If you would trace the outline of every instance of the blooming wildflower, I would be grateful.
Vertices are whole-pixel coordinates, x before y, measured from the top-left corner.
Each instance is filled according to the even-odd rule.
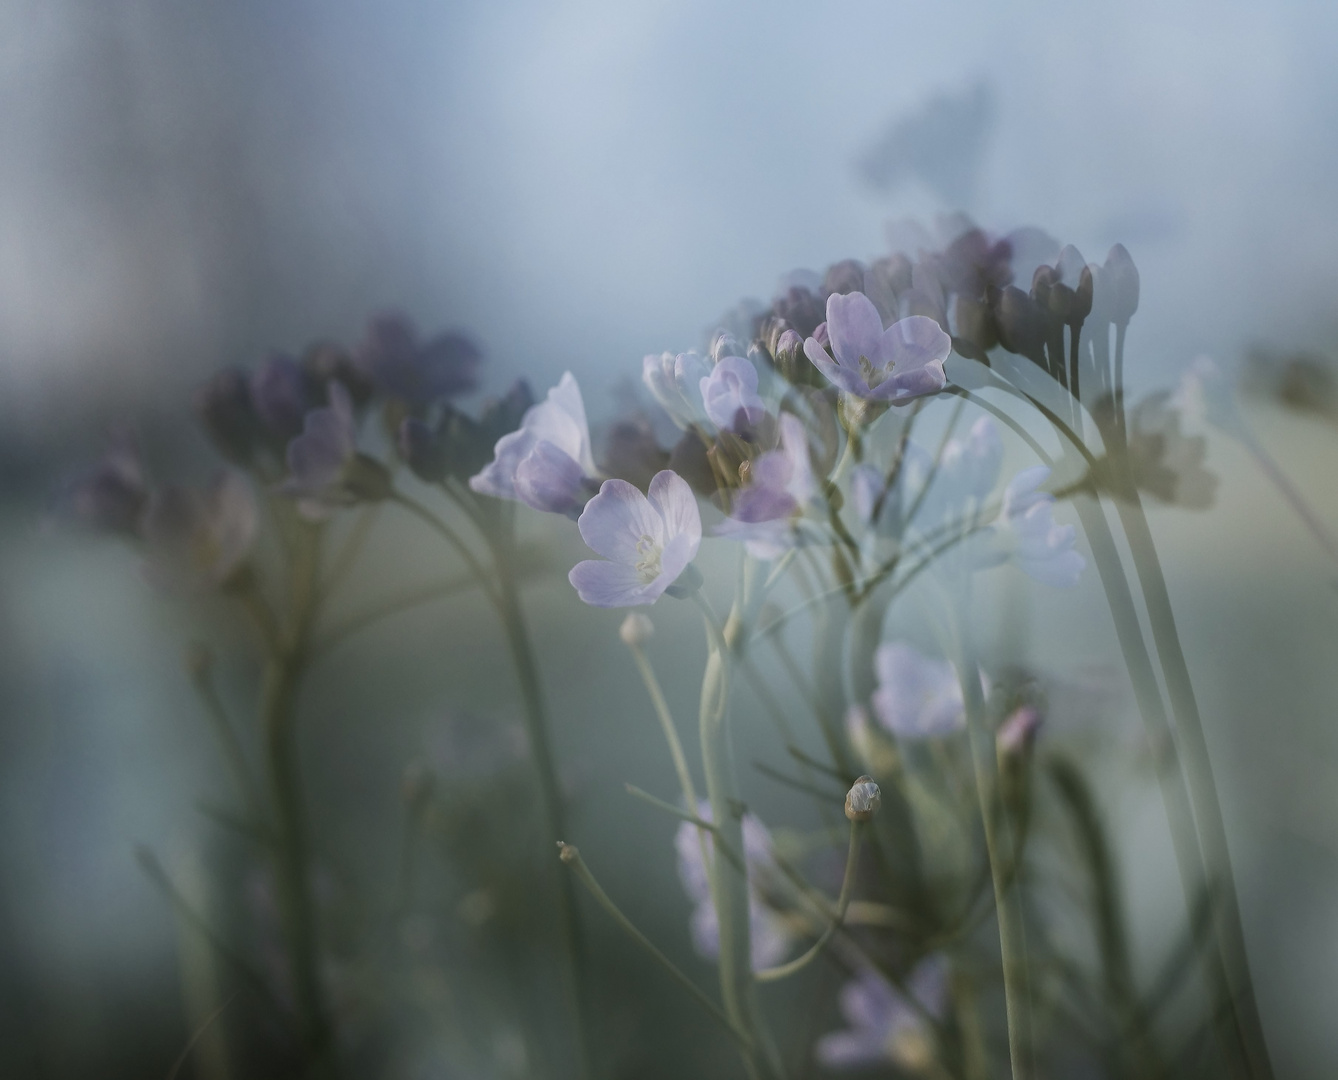
[[[692,351],[676,355],[666,352],[658,356],[648,355],[643,359],[643,382],[670,418],[679,428],[686,430],[707,417],[703,399],[703,382],[713,371],[706,359]]]
[[[759,886],[765,879],[776,874],[770,834],[760,820],[747,812],[742,821],[744,860],[749,881],[751,964],[755,971],[771,967],[782,961],[793,946],[793,939],[783,919],[763,899]],[[715,858],[710,838],[703,845],[700,828],[686,821],[677,830],[674,841],[680,880],[694,908],[689,922],[694,947],[700,955],[711,959],[719,956],[719,925],[711,894],[706,858]],[[702,821],[713,821],[709,801],[701,800],[696,814]]]
[[[98,532],[135,536],[139,533],[144,510],[149,498],[137,446],[129,436],[122,435],[117,437],[95,466],[68,486],[58,501],[59,510],[79,524]]]
[[[309,411],[301,434],[290,442],[286,457],[290,477],[282,485],[283,492],[300,498],[303,511],[309,516],[321,517],[335,507],[351,505],[359,501],[385,499],[390,493],[390,476],[380,463],[358,452],[356,444],[357,431],[350,398],[341,383],[332,383],[328,387],[330,405]]]
[[[867,968],[841,989],[839,1001],[842,1013],[849,1025],[849,1029],[824,1035],[817,1043],[816,1055],[820,1063],[829,1068],[846,1068],[891,1063],[909,1071],[921,1070],[933,1060],[932,1034],[922,1014],[878,972]],[[937,954],[921,961],[908,978],[908,990],[929,1016],[941,1017],[947,1005],[949,968],[946,958]]]
[[[588,425],[580,388],[570,372],[566,372],[544,401],[530,407],[523,416],[519,429],[501,437],[496,443],[493,460],[469,480],[469,487],[477,493],[520,501],[538,510],[574,515],[584,504],[595,471]]]
[[[458,333],[443,333],[425,342],[420,340],[414,322],[404,313],[390,312],[378,316],[370,321],[363,341],[356,351],[356,360],[376,385],[388,395],[416,405],[423,405],[473,390],[477,384],[477,370],[481,357],[478,347],[468,338]]]
[[[874,665],[879,684],[872,697],[873,711],[885,728],[898,737],[913,739],[950,735],[965,728],[966,719],[962,691],[954,665],[945,660],[933,660],[906,643],[881,644],[875,652]]]
[[[795,525],[805,506],[813,497],[816,487],[809,456],[807,437],[802,422],[793,414],[785,413],[779,418],[780,447],[761,455],[749,464],[750,483],[735,498],[731,516],[715,528],[715,535],[744,542],[750,556],[764,560],[777,558],[796,543]]]
[[[842,390],[862,398],[898,404],[942,390],[947,381],[942,364],[951,351],[951,340],[933,319],[917,315],[900,320],[885,331],[875,305],[863,293],[833,294],[827,301],[827,331],[835,359],[828,355],[816,335],[805,341],[805,354],[827,379]]]
[[[753,364],[741,356],[731,355],[722,357],[708,375],[702,377],[698,383],[706,415],[719,429],[737,434],[760,423],[767,411],[758,393],[758,373]]]
[[[180,592],[226,585],[242,565],[253,544],[258,525],[258,514],[250,486],[242,474],[229,470],[221,474],[205,491],[170,485],[155,492],[144,515],[143,531],[147,552],[146,574],[157,584]]]
[[[652,479],[647,496],[625,480],[607,479],[579,516],[578,527],[585,543],[605,560],[587,560],[575,565],[568,577],[583,602],[600,608],[651,604],[675,582],[697,554],[702,534],[698,507],[689,485],[673,471],[663,470]]]
[[[1009,547],[1018,567],[1036,581],[1056,587],[1070,587],[1076,584],[1086,561],[1074,548],[1077,530],[1071,525],[1059,526],[1053,519],[1054,496],[1038,490],[1051,474],[1047,466],[1036,466],[1019,472],[1005,489],[999,534]]]

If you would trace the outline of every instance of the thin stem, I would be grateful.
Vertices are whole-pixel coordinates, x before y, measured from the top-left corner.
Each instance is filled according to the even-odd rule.
[[[358,516],[347,537],[332,561],[322,586],[322,594],[328,597],[335,591],[350,571],[363,547],[380,511],[381,503],[372,503],[365,507]]]
[[[670,710],[652,666],[643,649],[637,644],[630,644],[629,647],[647,690],[670,751],[682,794],[687,806],[695,814],[698,803],[696,791],[681,742]]]
[[[418,586],[383,598],[354,613],[324,633],[311,647],[311,660],[319,660],[352,635],[384,619],[462,592],[479,584],[477,576],[472,573],[441,580],[434,584]]]
[[[560,859],[572,869],[576,877],[600,905],[628,935],[640,945],[712,1015],[739,1044],[745,1053],[751,1055],[754,1050],[752,1040],[728,1016],[641,931],[622,912],[597,882],[574,845],[559,842]]]
[[[416,516],[445,539],[450,546],[455,549],[478,580],[481,587],[494,603],[500,606],[503,602],[489,575],[472,551],[453,528],[423,504],[397,490],[391,494],[390,498]]]
[[[263,821],[261,798],[244,751],[215,687],[212,676],[212,665],[207,659],[200,663],[191,663],[191,682],[209,718],[238,792],[255,826],[259,827]]]
[[[1338,541],[1314,512],[1296,487],[1275,460],[1253,436],[1248,434],[1243,441],[1261,469],[1278,488],[1293,510],[1330,558],[1338,562]]]
[[[756,972],[754,978],[760,982],[779,981],[801,970],[818,957],[836,932],[844,923],[851,898],[858,862],[860,831],[859,822],[851,821],[846,866],[834,916],[817,940],[804,954],[788,963]]]

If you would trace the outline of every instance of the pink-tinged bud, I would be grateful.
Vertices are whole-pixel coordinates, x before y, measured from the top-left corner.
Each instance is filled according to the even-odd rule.
[[[619,629],[619,635],[624,644],[633,648],[638,648],[645,644],[654,634],[654,625],[647,615],[639,612],[632,612],[625,618]]]
[[[1003,721],[996,733],[996,745],[999,756],[1006,759],[1015,758],[1027,752],[1034,741],[1041,722],[1041,714],[1034,706],[1026,705],[1017,709]]]

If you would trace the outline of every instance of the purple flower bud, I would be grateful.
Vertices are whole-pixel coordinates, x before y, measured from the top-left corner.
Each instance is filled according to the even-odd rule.
[[[330,405],[307,413],[302,433],[289,444],[286,457],[289,476],[280,489],[302,500],[303,510],[311,516],[320,516],[337,507],[352,505],[360,501],[378,501],[390,496],[391,478],[383,465],[357,451],[356,439],[357,431],[350,397],[340,383],[331,383],[329,389]]]
[[[118,434],[100,460],[87,472],[70,483],[56,502],[60,514],[93,531],[130,536],[139,536],[144,511],[149,497],[137,446],[128,434]]]
[[[796,520],[814,495],[815,486],[806,433],[802,423],[794,414],[784,413],[779,419],[780,447],[761,455],[750,463],[748,474],[751,483],[735,496],[731,516],[716,527],[715,535],[743,542],[751,556],[764,560],[775,559],[797,543]]]
[[[310,347],[303,355],[302,363],[317,398],[325,397],[328,384],[337,381],[345,387],[355,407],[359,407],[367,403],[374,393],[374,388],[366,373],[361,369],[350,352],[340,345],[329,342],[319,342]]]
[[[480,350],[470,339],[459,333],[447,332],[425,342],[420,341],[416,327],[408,316],[399,312],[388,312],[375,317],[369,323],[365,338],[356,351],[357,361],[380,389],[388,395],[414,405],[424,405],[473,390],[477,384],[477,371],[481,358]]]
[[[1024,753],[1029,749],[1036,736],[1042,720],[1041,714],[1034,706],[1024,705],[1013,711],[1000,725],[996,734],[996,745],[998,754],[1004,758],[1012,758]]]
[[[1032,298],[1015,286],[1009,286],[1003,289],[995,309],[995,315],[1000,344],[1009,352],[1025,356],[1044,367],[1044,346],[1047,332],[1046,317]]]
[[[853,259],[846,259],[832,265],[825,274],[822,285],[822,296],[829,296],[833,294],[848,294],[854,292],[863,292],[865,270],[861,263]]]
[[[312,403],[305,373],[297,360],[288,355],[276,353],[270,355],[251,376],[251,396],[255,412],[270,435],[281,445],[302,432],[305,415]]]
[[[1111,249],[1105,262],[1106,282],[1110,292],[1110,319],[1118,326],[1126,325],[1138,309],[1140,289],[1139,273],[1127,249],[1121,244],[1116,244]]]
[[[797,285],[791,287],[773,303],[773,309],[776,315],[783,319],[804,338],[814,335],[819,324],[824,321],[825,315],[823,300],[809,289]]]
[[[249,466],[266,436],[265,427],[254,407],[250,375],[241,368],[228,368],[219,372],[203,386],[197,396],[196,407],[202,426],[213,445],[226,460],[243,467]]]

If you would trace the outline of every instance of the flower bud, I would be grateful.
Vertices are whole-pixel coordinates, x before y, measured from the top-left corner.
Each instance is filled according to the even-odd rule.
[[[199,391],[196,401],[196,410],[207,436],[221,455],[228,461],[241,466],[248,466],[263,435],[261,423],[253,404],[249,374],[236,367],[217,372]]]
[[[848,793],[845,803],[845,816],[853,822],[870,821],[881,804],[881,794],[879,786],[871,777],[864,775],[857,778]]]
[[[320,398],[330,382],[338,381],[346,388],[355,406],[360,407],[368,402],[374,393],[374,387],[364,371],[345,348],[332,342],[318,342],[307,349],[302,358],[302,365],[309,379],[318,391],[315,396]]]
[[[619,635],[624,644],[633,648],[637,648],[645,644],[652,636],[654,632],[654,625],[647,615],[639,612],[632,612],[627,615],[619,629]]]
[[[954,311],[957,335],[977,348],[986,353],[999,343],[999,334],[994,315],[987,303],[964,295],[960,295],[956,297]]]
[[[1105,264],[1106,282],[1110,295],[1109,315],[1112,321],[1118,326],[1127,324],[1139,306],[1140,278],[1136,267],[1126,248],[1121,244],[1116,244],[1109,252]]]
[[[996,735],[996,748],[1001,759],[1014,758],[1026,752],[1034,740],[1041,721],[1041,714],[1034,706],[1025,705],[1018,708],[1005,719],[998,729]]]
[[[1046,333],[1045,317],[1032,298],[1015,286],[1009,286],[1003,289],[995,309],[995,315],[1000,343],[1010,352],[1026,356],[1039,363],[1043,363],[1043,350]]]
[[[786,293],[774,302],[773,309],[776,315],[783,319],[803,337],[812,336],[819,325],[825,322],[825,302],[807,288],[795,285],[789,288]]]
[[[712,360],[717,363],[723,358],[729,356],[746,356],[746,351],[735,336],[727,330],[719,330],[713,336],[708,352]]]
[[[833,294],[848,294],[854,292],[862,292],[864,287],[864,267],[856,259],[846,259],[832,265],[827,271],[822,284],[822,295],[827,296]]]
[[[1092,311],[1094,300],[1094,276],[1090,266],[1084,266],[1079,273],[1078,284],[1074,291],[1075,295],[1074,322],[1083,322],[1088,318]]]
[[[806,375],[812,366],[803,353],[803,340],[794,329],[785,329],[776,342],[774,353],[776,365],[783,377],[792,382],[800,375]]]

